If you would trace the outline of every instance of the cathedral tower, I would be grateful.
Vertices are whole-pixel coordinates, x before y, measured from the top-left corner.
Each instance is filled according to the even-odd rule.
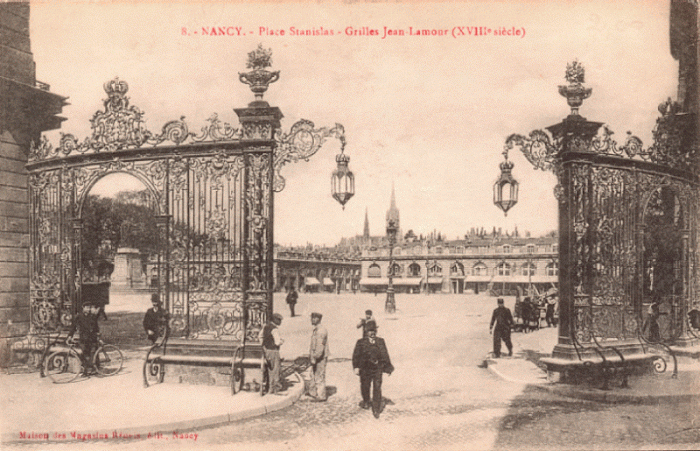
[[[396,205],[394,184],[392,182],[392,189],[391,196],[390,207],[386,214],[386,223],[388,224],[390,220],[394,221],[395,225],[399,231],[399,237],[400,235],[400,216],[399,211]]]
[[[363,238],[365,241],[369,241],[370,237],[370,233],[368,217],[368,211],[366,206],[365,218],[363,234]]]

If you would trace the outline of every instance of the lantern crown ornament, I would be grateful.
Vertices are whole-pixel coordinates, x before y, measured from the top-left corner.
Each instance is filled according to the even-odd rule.
[[[499,165],[500,170],[501,172],[499,177],[494,184],[494,196],[493,201],[496,206],[503,210],[505,216],[507,216],[507,212],[518,202],[518,191],[519,183],[512,175],[512,170],[514,166],[513,162],[508,160],[508,148],[506,145],[503,152],[504,160]]]
[[[336,156],[337,168],[333,171],[331,179],[332,196],[339,202],[344,210],[344,206],[351,197],[353,197],[355,189],[354,182],[354,174],[349,169],[349,163],[350,157],[344,153],[345,143],[346,145],[345,136],[340,136],[341,146],[341,152]]]

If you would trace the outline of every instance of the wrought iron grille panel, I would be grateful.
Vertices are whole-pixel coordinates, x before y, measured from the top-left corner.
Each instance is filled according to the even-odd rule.
[[[73,199],[71,189],[70,172],[66,173],[60,170],[54,170],[31,175],[29,179],[30,205],[31,210],[30,219],[30,290],[31,333],[50,333],[70,325],[75,312],[72,303],[72,295],[75,291],[74,251],[72,235],[73,231],[69,220],[72,216]]]
[[[171,312],[173,316],[173,333],[194,338],[226,338],[242,340],[245,329],[243,320],[248,319],[251,339],[264,324],[264,317],[247,314],[245,309],[250,309],[255,301],[248,298],[243,282],[247,251],[265,256],[258,248],[268,246],[260,241],[247,245],[245,239],[245,224],[256,215],[248,215],[247,199],[256,197],[258,192],[246,190],[246,161],[249,157],[239,150],[220,150],[214,155],[174,159],[169,162],[168,180],[169,184],[169,259],[161,264],[160,273],[170,273],[168,286]],[[258,148],[257,152],[268,153],[258,158],[269,159],[270,148]],[[267,217],[255,219],[267,230]],[[257,263],[265,268],[269,262],[264,261]],[[265,176],[259,172],[249,177]]]
[[[686,305],[697,305],[698,221],[698,199],[700,192],[697,183],[684,177],[673,176],[656,167],[640,168],[629,164],[629,160],[608,158],[603,164],[592,155],[580,153],[571,157],[563,164],[569,180],[568,196],[563,203],[568,212],[566,216],[571,237],[570,253],[564,261],[569,263],[570,285],[573,291],[572,331],[580,343],[591,342],[594,336],[599,339],[624,339],[636,337],[640,333],[645,316],[642,306],[653,301],[668,304],[673,314],[664,318],[666,329],[681,332]],[[649,230],[648,217],[651,213],[648,204],[663,188],[674,195],[660,200],[666,209],[675,210],[679,222],[673,239],[679,251],[672,256],[673,270],[663,279],[672,279],[668,288],[659,289],[653,300],[644,286],[645,274],[649,272],[649,263],[645,259]]]

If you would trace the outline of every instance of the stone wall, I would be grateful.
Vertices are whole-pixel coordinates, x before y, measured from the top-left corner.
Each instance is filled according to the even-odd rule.
[[[30,141],[38,139],[41,131],[57,128],[63,119],[53,116],[60,113],[65,102],[65,98],[50,93],[47,86],[36,88],[35,65],[30,47],[29,26],[29,3],[12,3],[0,3],[0,193],[0,366],[6,366],[11,358],[10,349],[13,342],[26,336],[30,328],[29,265],[29,209],[26,165]]]

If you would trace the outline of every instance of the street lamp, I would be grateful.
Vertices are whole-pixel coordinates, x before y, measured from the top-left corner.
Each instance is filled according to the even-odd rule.
[[[517,203],[518,199],[518,188],[519,184],[516,179],[512,177],[512,169],[514,165],[511,161],[508,160],[508,148],[506,145],[502,154],[504,155],[504,161],[499,164],[501,174],[494,184],[493,203],[504,211],[504,215],[507,216],[507,211]]]
[[[345,141],[345,137],[341,136],[341,153],[336,156],[337,168],[333,173],[331,179],[332,195],[341,205],[344,211],[344,205],[354,194],[355,189],[353,172],[350,171],[348,166],[350,157],[344,154]]]
[[[396,242],[396,236],[398,228],[394,219],[389,219],[387,222],[386,230],[389,241],[389,259],[388,280],[388,284],[386,293],[387,295],[385,306],[386,313],[395,313],[396,308],[393,284],[393,248]]]
[[[531,248],[527,248],[528,254],[528,296],[532,296],[532,284],[531,279],[533,271],[532,253],[530,252]]]

